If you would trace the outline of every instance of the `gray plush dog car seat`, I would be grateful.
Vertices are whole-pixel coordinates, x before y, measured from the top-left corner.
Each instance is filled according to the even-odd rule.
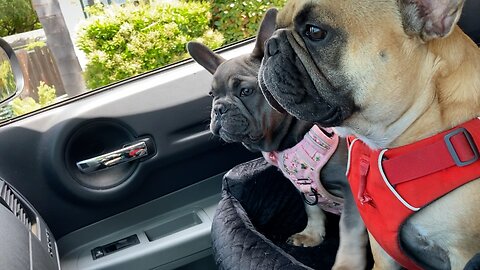
[[[307,220],[303,202],[301,196],[289,180],[285,178],[279,170],[266,162],[263,157],[237,166],[228,172],[224,177],[222,198],[217,209],[212,226],[212,234],[214,257],[220,269],[327,269],[331,269],[338,246],[338,216],[327,214],[327,234],[323,243],[317,247],[309,248],[292,246],[286,243],[287,238],[293,234],[302,231],[306,224]]]

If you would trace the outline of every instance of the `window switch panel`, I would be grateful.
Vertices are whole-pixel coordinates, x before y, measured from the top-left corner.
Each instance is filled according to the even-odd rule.
[[[135,245],[140,243],[139,239],[138,239],[137,235],[131,235],[131,236],[124,238],[108,244],[101,246],[95,248],[91,250],[91,253],[94,260],[106,256],[110,254],[118,251]]]

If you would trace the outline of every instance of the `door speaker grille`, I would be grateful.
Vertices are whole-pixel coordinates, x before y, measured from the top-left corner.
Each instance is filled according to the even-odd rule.
[[[9,186],[5,182],[0,192],[0,197],[5,203],[12,212],[26,227],[29,230],[38,237],[38,235],[35,216],[32,211],[28,209]]]

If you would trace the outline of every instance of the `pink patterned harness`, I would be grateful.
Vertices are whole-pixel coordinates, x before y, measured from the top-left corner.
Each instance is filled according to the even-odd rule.
[[[339,140],[338,135],[334,134],[332,129],[324,128],[326,132],[333,134],[330,138],[315,124],[299,143],[293,147],[280,152],[275,151],[271,152],[262,152],[265,159],[273,165],[277,166],[288,179],[290,179],[297,189],[304,194],[304,198],[307,204],[317,204],[324,210],[336,214],[341,214],[343,203],[343,199],[333,195],[325,189],[320,180],[320,172],[331,157],[337,148]],[[306,197],[309,197],[308,201]]]

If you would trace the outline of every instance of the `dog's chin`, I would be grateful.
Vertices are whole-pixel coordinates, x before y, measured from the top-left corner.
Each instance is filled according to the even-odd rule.
[[[343,111],[338,107],[334,107],[322,115],[317,115],[321,117],[320,118],[314,122],[319,125],[323,127],[332,127],[339,126],[344,122],[346,118],[343,113]]]
[[[319,110],[317,106],[310,106],[310,104],[296,104],[296,106],[291,106],[291,114],[299,119],[317,124],[323,127],[334,127],[342,125],[346,118],[345,115],[346,115],[340,107],[333,106],[323,107]]]
[[[261,79],[259,84],[262,92],[262,93],[269,104],[269,105],[277,111],[283,114],[287,114],[288,112],[286,109],[281,106],[278,102],[272,95],[268,90],[266,86]]]
[[[242,142],[245,137],[245,135],[241,134],[234,134],[227,131],[222,128],[221,128],[218,133],[221,139],[228,143]]]
[[[279,112],[283,114],[289,113],[288,112],[288,111],[278,103],[279,102],[275,99],[266,86],[263,80],[263,77],[259,77],[259,83],[262,93],[269,104],[270,106]]]
[[[248,133],[238,133],[230,132],[227,130],[221,127],[218,132],[218,136],[223,140],[228,143],[236,143],[240,142],[241,143],[250,145],[254,145],[259,142],[262,138],[262,136],[260,135],[256,135]],[[251,147],[246,147],[249,148]]]
[[[243,146],[248,150],[252,152],[262,151],[260,150],[262,149],[258,149],[260,148],[255,144],[242,143]]]

